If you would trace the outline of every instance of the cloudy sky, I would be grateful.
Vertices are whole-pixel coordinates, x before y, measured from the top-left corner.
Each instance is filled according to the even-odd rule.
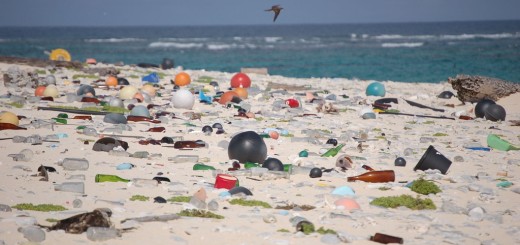
[[[356,23],[446,21],[485,20],[503,20],[520,19],[520,0],[280,0],[274,1],[256,0],[187,0],[183,1],[175,0],[1,0],[0,15],[0,26],[101,26],[186,25],[249,25],[331,23]],[[272,22],[273,13],[263,11],[278,3],[284,8],[276,23]]]

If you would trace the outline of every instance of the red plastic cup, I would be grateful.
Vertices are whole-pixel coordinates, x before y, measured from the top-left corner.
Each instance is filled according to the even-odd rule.
[[[223,174],[217,174],[214,186],[214,188],[220,189],[222,188],[227,189],[229,190],[233,188],[237,185],[238,179],[235,177],[231,175]]]

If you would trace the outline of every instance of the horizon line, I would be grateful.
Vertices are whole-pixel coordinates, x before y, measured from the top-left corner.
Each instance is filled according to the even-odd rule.
[[[370,25],[393,24],[417,24],[440,23],[450,23],[473,22],[509,22],[520,21],[520,19],[490,19],[488,20],[450,20],[428,21],[398,21],[376,22],[342,22],[320,23],[300,23],[270,24],[197,24],[189,25],[191,24],[177,25],[163,25],[159,24],[153,25],[85,25],[1,25],[0,23],[0,28],[28,28],[32,27],[45,28],[45,27],[52,28],[60,27],[85,28],[90,28],[94,27],[98,28],[107,27],[213,27],[236,26],[241,26],[245,27],[250,26],[266,27],[273,26],[287,26],[310,25]]]

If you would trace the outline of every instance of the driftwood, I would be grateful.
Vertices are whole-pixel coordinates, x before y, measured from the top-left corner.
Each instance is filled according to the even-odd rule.
[[[505,81],[495,78],[480,76],[458,75],[454,78],[449,78],[448,81],[457,92],[458,99],[462,102],[477,102],[483,99],[489,99],[495,101],[501,98],[515,93],[520,91],[520,84],[517,84]]]
[[[21,65],[25,65],[39,67],[49,67],[47,66],[55,67],[74,68],[78,69],[82,69],[83,67],[83,63],[75,61],[67,62],[69,61],[57,61],[41,59],[33,58],[14,57],[8,56],[0,56],[0,63],[16,64]]]

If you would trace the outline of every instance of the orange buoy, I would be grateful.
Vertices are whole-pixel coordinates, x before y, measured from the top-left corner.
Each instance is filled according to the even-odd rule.
[[[247,88],[239,87],[238,87],[233,90],[234,91],[235,91],[241,99],[247,99],[248,97],[248,92]]]
[[[41,85],[37,87],[36,88],[34,94],[35,96],[39,96],[39,97],[43,96],[43,94],[46,88],[46,86]]]
[[[191,79],[190,75],[185,72],[179,72],[175,77],[174,84],[178,86],[185,86],[191,83]]]
[[[109,76],[105,81],[105,84],[109,87],[116,87],[118,84],[117,78],[113,76]]]
[[[219,103],[224,105],[232,100],[234,96],[239,97],[239,95],[234,91],[226,91],[220,98]]]

